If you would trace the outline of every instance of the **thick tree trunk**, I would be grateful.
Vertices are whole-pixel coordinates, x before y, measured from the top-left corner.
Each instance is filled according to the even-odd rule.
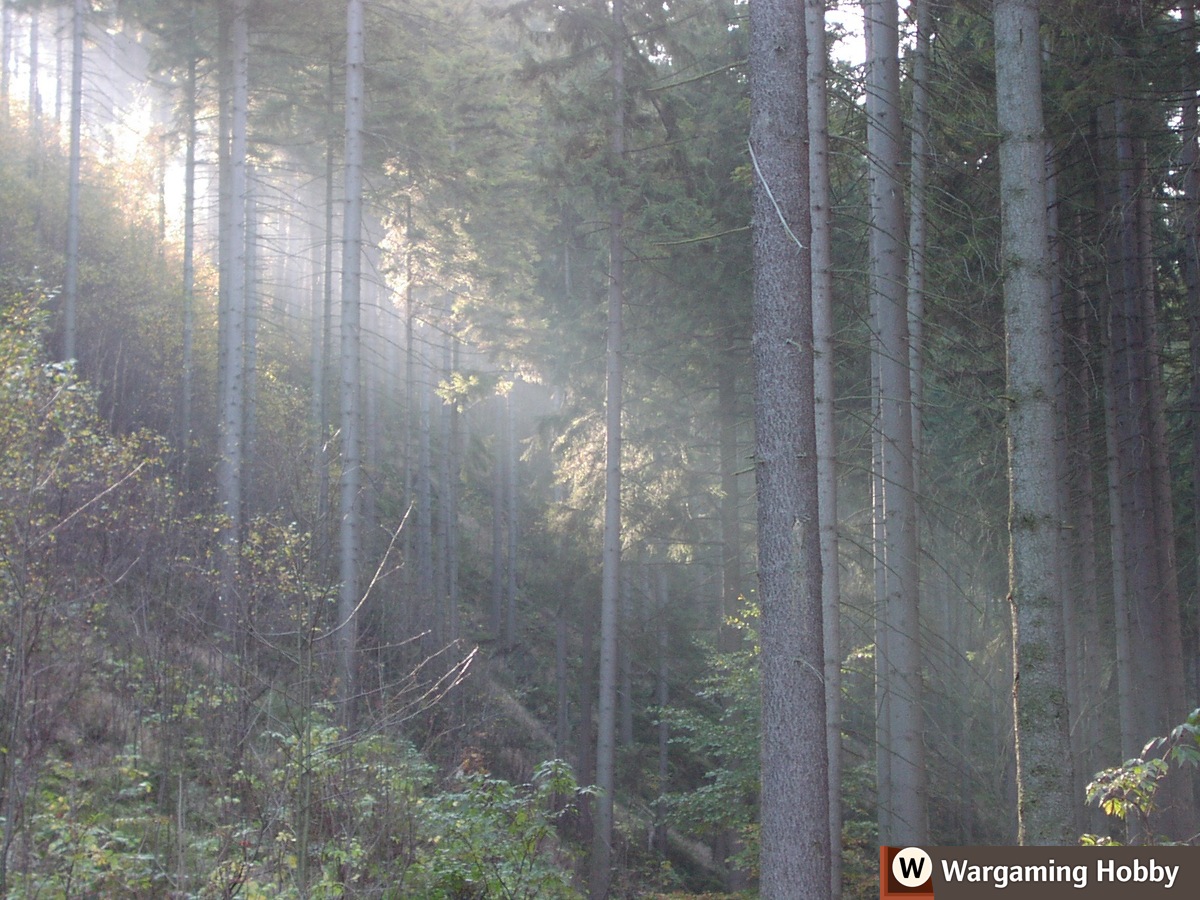
[[[867,29],[867,125],[871,210],[871,293],[875,300],[882,442],[881,457],[887,585],[885,611],[887,694],[889,710],[888,745],[892,800],[890,833],[880,841],[910,846],[928,843],[919,607],[919,571],[916,496],[914,492],[912,398],[905,270],[903,190],[899,176],[901,131],[898,52],[898,13],[895,0],[869,0],[864,4]]]
[[[1010,592],[1014,633],[1014,706],[1017,742],[1019,841],[1028,845],[1057,845],[1074,843],[1061,589],[1059,581],[1057,475],[1054,456],[1045,451],[1055,443],[1054,379],[1044,138],[1042,122],[1038,0],[998,0],[995,6],[995,25],[998,117],[1001,135],[1000,156],[1005,312],[1007,342],[1010,509]]]
[[[1200,590],[1200,115],[1198,111],[1197,86],[1193,67],[1184,67],[1184,91],[1187,98],[1182,107],[1183,150],[1181,158],[1183,172],[1185,263],[1190,353],[1189,417],[1191,436],[1190,454],[1193,576],[1194,589]],[[1200,655],[1200,636],[1197,626],[1193,621],[1188,638],[1192,668],[1188,682],[1194,696],[1200,686],[1200,671],[1196,662]],[[1188,41],[1187,54],[1194,58],[1196,51],[1196,17],[1194,0],[1188,0],[1182,7],[1183,31]]]
[[[755,450],[758,504],[759,587],[761,611],[760,675],[762,684],[761,896],[769,900],[827,896],[830,883],[829,789],[827,756],[817,460],[815,431],[811,255],[807,101],[804,86],[807,53],[804,11],[799,4],[774,0],[758,0],[750,6],[751,151],[755,172],[752,225],[754,269],[753,356],[755,376]]]

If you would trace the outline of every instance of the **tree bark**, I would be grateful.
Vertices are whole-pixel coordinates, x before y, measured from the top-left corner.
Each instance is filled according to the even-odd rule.
[[[64,291],[63,360],[76,360],[76,319],[78,289],[80,225],[79,216],[81,165],[81,141],[83,60],[84,34],[87,6],[84,0],[75,0],[72,24],[72,78],[71,82],[67,230],[66,237]],[[8,76],[7,54],[4,69],[6,80]],[[4,92],[7,104],[8,90],[6,85]],[[7,7],[4,14],[9,15]]]
[[[909,367],[910,352],[905,274],[903,189],[899,175],[901,131],[898,48],[898,13],[895,0],[869,0],[865,4],[867,44],[867,124],[871,217],[871,293],[875,301],[880,399],[881,459],[887,587],[884,610],[888,711],[888,751],[892,798],[890,833],[881,842],[918,846],[928,842],[919,609],[919,553],[913,473],[912,391]]]
[[[339,490],[339,593],[337,622],[338,696],[343,724],[352,731],[356,726],[357,686],[357,611],[360,599],[359,571],[360,559],[360,498],[362,483],[360,435],[360,316],[363,196],[363,131],[365,104],[365,53],[363,0],[348,0],[346,7],[346,29],[347,41],[345,118],[344,197],[341,316],[341,427],[342,469]]]
[[[1190,357],[1189,413],[1191,439],[1190,454],[1193,575],[1194,588],[1200,591],[1200,123],[1194,67],[1184,67],[1185,99],[1182,108],[1183,151],[1181,157],[1183,173],[1185,261]],[[1196,22],[1195,0],[1188,0],[1182,6],[1182,29],[1188,40],[1187,54],[1194,59],[1196,48],[1195,28]],[[1200,687],[1200,673],[1197,669],[1196,658],[1200,636],[1193,621],[1190,635],[1192,670],[1188,683],[1194,694]]]
[[[807,97],[804,85],[807,51],[804,11],[799,4],[775,0],[757,0],[751,6],[750,73],[751,109],[750,145],[755,172],[752,225],[754,270],[753,345],[761,630],[760,675],[762,685],[761,896],[769,900],[827,896],[830,884],[829,792],[825,702],[817,454],[815,427]]]
[[[1000,157],[1005,316],[1007,341],[1010,514],[1010,590],[1014,635],[1014,708],[1017,748],[1019,841],[1026,845],[1063,845],[1073,843],[1070,753],[1061,595],[1058,573],[1058,482],[1054,455],[1045,452],[1055,441],[1054,379],[1044,134],[1042,121],[1038,0],[997,0],[994,10],[998,120],[1001,134]]]
[[[825,0],[806,0],[807,90],[809,124],[810,202],[812,213],[811,248],[816,448],[819,484],[818,493],[824,638],[824,665],[829,775],[829,822],[831,847],[830,898],[838,900],[842,892],[842,822],[841,781],[842,771],[841,698],[840,571],[838,541],[838,501],[834,378],[833,257],[827,95],[828,63],[825,26]]]
[[[185,155],[184,184],[183,261],[183,327],[181,395],[179,445],[184,455],[184,487],[189,483],[186,461],[192,444],[194,385],[195,281],[195,233],[198,91],[196,53],[189,54],[187,78],[185,84]],[[190,39],[195,40],[195,8],[189,8],[188,28]]]
[[[620,185],[625,147],[624,0],[612,0],[611,51],[612,113],[609,150],[616,191],[609,204],[609,282],[607,303],[605,491],[600,614],[599,693],[597,715],[596,783],[601,792],[595,805],[589,875],[589,898],[599,900],[609,895],[612,872],[613,812],[615,780],[616,713],[621,551],[621,476],[623,365],[622,355],[624,274],[623,228],[624,214]]]
[[[241,541],[241,524],[244,417],[244,390],[246,243],[247,136],[249,53],[247,0],[233,0],[229,6],[228,29],[229,120],[227,212],[223,231],[225,255],[221,257],[222,281],[225,286],[224,309],[225,326],[222,330],[220,448],[217,469],[218,502],[222,520],[220,539],[221,550],[222,628],[227,638],[240,644],[241,608],[236,582]]]

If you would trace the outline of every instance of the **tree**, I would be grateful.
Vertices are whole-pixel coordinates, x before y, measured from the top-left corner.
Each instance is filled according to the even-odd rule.
[[[227,9],[227,44],[225,48],[229,98],[227,164],[220,177],[227,204],[222,231],[221,384],[217,478],[219,512],[222,518],[220,538],[222,571],[220,609],[220,629],[229,641],[240,643],[241,608],[236,581],[242,534],[244,399],[246,304],[246,240],[247,140],[249,93],[249,47],[248,0],[230,0]]]
[[[87,5],[84,0],[75,0],[72,22],[72,69],[70,115],[70,137],[66,250],[66,272],[64,286],[63,358],[69,360],[76,359],[76,319],[78,298],[79,248],[79,212],[80,172],[82,152],[81,144],[83,61],[84,34]],[[3,64],[7,75],[7,56]],[[5,16],[9,12],[6,3]]]
[[[623,0],[612,0],[611,67],[612,107],[609,148],[614,192],[609,209],[609,269],[608,278],[605,411],[605,471],[600,618],[600,662],[596,766],[596,784],[602,792],[596,805],[589,876],[589,895],[595,900],[607,897],[611,880],[615,775],[616,724],[621,548],[622,431],[624,260],[622,169],[624,164],[626,92],[624,62],[626,41]]]
[[[1054,445],[1056,379],[1053,348],[1046,187],[1046,152],[1042,116],[1038,0],[998,0],[995,7],[997,110],[1001,141],[1000,158],[1003,272],[1007,344],[1010,511],[1010,600],[1013,618],[1014,695],[1018,780],[1019,841],[1029,845],[1065,845],[1074,842],[1061,588],[1058,579],[1058,482],[1054,455],[1046,451]]]
[[[755,451],[758,516],[762,703],[761,892],[767,899],[827,896],[829,884],[828,769],[824,688],[818,488],[813,381],[813,345],[807,99],[804,85],[807,51],[804,12],[798,3],[764,0],[751,4],[751,116],[750,149],[755,170],[753,228],[754,288]]]
[[[887,769],[890,796],[881,796],[881,842],[915,846],[928,842],[919,609],[919,551],[915,486],[910,347],[905,286],[903,188],[899,173],[901,132],[898,48],[898,12],[895,0],[868,0],[864,5],[867,42],[867,128],[871,221],[870,237],[873,350],[878,378],[878,402],[885,580],[886,587],[876,640],[882,673],[880,715],[886,718],[880,766]]]
[[[823,613],[829,778],[829,816],[831,849],[830,898],[838,900],[842,889],[842,828],[841,799],[842,789],[841,704],[840,567],[838,545],[837,465],[835,416],[832,218],[829,164],[829,139],[826,83],[828,75],[824,0],[806,0],[807,73],[809,129],[810,197],[812,212],[811,256],[814,355],[815,421],[818,470]]]
[[[339,492],[339,585],[336,646],[338,656],[339,696],[344,724],[353,729],[357,699],[356,653],[360,591],[359,583],[362,469],[360,439],[360,318],[363,194],[363,143],[365,96],[364,3],[360,0],[346,0],[346,76],[343,240],[341,314],[341,428],[342,470]]]

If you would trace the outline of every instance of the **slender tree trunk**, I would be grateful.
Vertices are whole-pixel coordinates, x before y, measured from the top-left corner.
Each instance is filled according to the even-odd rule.
[[[729,625],[728,620],[737,613],[742,590],[739,473],[736,376],[740,355],[734,344],[732,323],[727,322],[723,333],[724,346],[720,349],[717,364],[718,407],[720,420],[718,440],[721,470],[721,499],[720,510],[722,581],[722,597],[721,618],[717,625],[718,649],[723,652],[735,651],[740,643],[740,630]]]
[[[504,462],[506,457],[504,451],[506,441],[504,437],[507,420],[505,395],[498,393],[494,395],[494,451],[493,455],[491,521],[492,546],[490,625],[493,638],[507,642],[505,630],[505,591],[507,580],[505,572],[507,557],[505,546],[506,530],[504,526],[505,492]]]
[[[555,614],[555,675],[556,699],[555,757],[565,761],[569,737],[569,721],[568,644],[569,633],[566,606],[565,601],[560,601]]]
[[[256,458],[258,399],[257,393],[258,337],[262,300],[259,289],[258,273],[260,264],[258,256],[258,208],[253,183],[256,174],[252,166],[247,166],[245,209],[245,340],[243,362],[243,450],[242,455],[243,515],[253,515],[263,498],[255,495],[254,463]]]
[[[1014,687],[1018,780],[1019,841],[1027,845],[1073,844],[1070,752],[1061,594],[1058,572],[1057,472],[1053,455],[1045,451],[1055,443],[1054,379],[1044,135],[1042,122],[1038,0],[996,0],[995,13],[997,104],[1001,135],[1000,154],[1003,258],[1009,406],[1010,556],[1010,589],[1014,634]]]
[[[76,314],[78,299],[79,248],[80,235],[79,204],[80,200],[82,95],[84,33],[87,7],[85,0],[74,0],[74,10],[72,22],[72,67],[68,183],[68,200],[64,289],[63,360],[76,360]],[[7,80],[8,71],[6,55],[4,71]],[[3,94],[8,97],[7,85]]]
[[[871,555],[873,599],[875,716],[876,796],[877,830],[881,844],[891,843],[893,831],[894,795],[891,768],[892,751],[891,732],[891,686],[894,682],[888,649],[889,632],[887,547],[884,532],[884,488],[882,464],[881,392],[879,388],[878,315],[878,298],[871,296],[871,394],[872,398],[870,495],[871,499]]]
[[[314,419],[318,432],[314,460],[317,496],[317,533],[322,536],[320,547],[322,567],[331,567],[332,526],[329,522],[331,509],[331,406],[332,382],[334,281],[335,215],[335,136],[333,131],[335,78],[332,52],[327,72],[327,121],[330,125],[325,152],[322,284],[320,315],[313,325],[319,330],[319,355],[314,362],[313,387],[316,406]]]
[[[514,403],[515,384],[505,398],[505,414],[504,443],[505,465],[504,506],[505,544],[507,552],[505,597],[506,623],[505,629],[507,646],[515,648],[518,638],[518,572],[519,508],[517,487],[518,459],[516,448]]]
[[[807,68],[806,22],[801,5],[780,0],[757,0],[751,6],[750,86],[751,96],[750,144],[755,172],[752,225],[754,270],[753,356],[755,376],[755,444],[761,620],[760,678],[762,683],[761,896],[769,900],[827,896],[830,884],[829,786],[825,704],[817,452],[815,428],[808,133],[807,99],[803,81]]]
[[[10,66],[10,60],[12,53],[13,12],[10,0],[2,0],[2,8],[0,8],[0,117],[7,123],[10,113],[10,87],[11,83]]]
[[[432,391],[431,381],[433,369],[428,357],[429,343],[425,341],[423,357],[418,368],[418,381],[416,385],[418,410],[416,485],[416,519],[417,593],[419,613],[419,627],[423,635],[432,626],[431,614],[435,607],[435,585],[433,551],[432,449],[431,445]],[[427,639],[422,646],[431,650]]]
[[[632,642],[634,615],[634,589],[630,572],[631,566],[626,566],[621,582],[620,616],[618,656],[619,686],[618,734],[620,746],[630,748],[634,743],[633,712],[633,651]],[[639,560],[638,568],[642,577],[642,588],[640,592],[643,597],[651,597],[653,589],[650,582],[650,566],[645,560]]]
[[[1098,603],[1098,574],[1093,453],[1095,438],[1092,417],[1096,393],[1092,375],[1090,314],[1088,298],[1080,289],[1073,298],[1074,312],[1064,320],[1064,330],[1069,340],[1064,341],[1063,377],[1065,381],[1063,413],[1059,414],[1068,433],[1076,437],[1067,447],[1068,496],[1066,504],[1070,552],[1065,577],[1072,580],[1079,640],[1075,653],[1079,670],[1079,705],[1075,727],[1079,730],[1079,758],[1075,764],[1076,802],[1082,795],[1079,784],[1102,766],[1099,750],[1102,740],[1101,725],[1103,662],[1113,658],[1113,643],[1102,639]],[[1085,815],[1085,830],[1098,833],[1104,826],[1104,816],[1098,808],[1090,805]]]
[[[180,414],[180,447],[184,454],[185,466],[192,443],[194,387],[195,273],[196,150],[197,146],[197,61],[194,51],[188,59],[188,72],[185,87],[185,150],[183,248],[183,308],[182,391]],[[189,34],[194,41],[195,35],[194,9],[189,9]],[[185,488],[189,482],[185,470]]]
[[[29,99],[28,103],[30,131],[35,145],[40,148],[42,132],[41,123],[41,96],[39,84],[40,70],[39,50],[40,40],[40,17],[37,8],[31,8],[29,13],[30,17],[29,34]],[[40,152],[34,160],[34,166],[40,166]]]
[[[230,95],[227,198],[229,202],[224,240],[229,255],[221,257],[222,281],[226,284],[225,315],[221,363],[223,367],[220,428],[220,447],[217,470],[218,503],[222,519],[220,538],[221,551],[222,627],[228,639],[236,639],[240,647],[241,609],[236,582],[241,541],[241,521],[244,418],[244,392],[246,237],[245,199],[247,191],[247,130],[249,53],[247,0],[232,0],[228,20]]]
[[[885,610],[887,693],[890,714],[888,728],[892,796],[891,831],[881,842],[912,846],[928,843],[919,607],[919,555],[916,501],[914,490],[912,397],[905,270],[903,190],[899,176],[901,131],[898,50],[898,12],[895,0],[869,0],[865,4],[867,44],[867,126],[871,207],[871,291],[876,303],[884,525],[887,583]]]
[[[613,0],[611,61],[612,103],[610,150],[614,181],[618,185],[610,202],[609,235],[609,284],[607,305],[605,498],[602,555],[602,588],[600,608],[600,654],[596,768],[596,783],[601,792],[596,803],[589,871],[589,898],[599,900],[608,896],[612,873],[613,814],[615,786],[616,709],[621,551],[621,477],[623,366],[622,354],[624,273],[622,171],[625,148],[625,94],[624,53],[626,41],[623,0]]]
[[[446,414],[447,465],[444,499],[447,535],[446,558],[447,576],[446,593],[448,624],[448,640],[457,642],[460,632],[459,589],[460,560],[459,555],[459,504],[461,469],[461,419],[457,397],[447,403]],[[448,322],[448,377],[452,376],[458,365],[459,348],[452,317]]]
[[[365,67],[364,0],[346,0],[346,72],[343,241],[341,311],[341,425],[342,471],[339,489],[339,593],[336,641],[339,683],[338,695],[344,724],[352,730],[356,727],[357,685],[357,664],[356,653],[360,591],[359,581],[362,471],[360,437],[360,327],[363,191],[363,136],[365,101],[364,71]]]
[[[72,14],[70,8],[65,5],[60,5],[56,10],[55,44],[56,48],[55,58],[55,95],[54,118],[56,126],[61,126],[62,120],[64,85],[65,53],[65,37]],[[7,65],[7,53],[3,56],[5,68]],[[8,113],[6,107],[3,114]],[[5,3],[6,11],[7,16],[7,3]]]
[[[658,767],[657,772],[659,799],[656,803],[654,841],[658,854],[665,856],[668,849],[668,832],[666,822],[665,798],[669,786],[670,766],[670,730],[664,712],[670,700],[669,686],[670,664],[670,633],[668,623],[670,604],[669,568],[661,564],[658,568],[654,604],[657,638],[657,665],[655,702],[659,711],[657,728],[658,746]]]
[[[818,492],[824,637],[824,665],[829,773],[829,821],[831,846],[830,875],[830,898],[838,900],[842,892],[842,807],[841,676],[840,589],[834,377],[832,223],[827,96],[828,62],[825,27],[825,0],[806,0],[807,90],[809,124],[810,198],[812,213],[811,248],[816,447],[819,484]]]

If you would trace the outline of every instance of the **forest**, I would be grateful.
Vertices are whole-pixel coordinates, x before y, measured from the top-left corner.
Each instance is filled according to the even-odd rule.
[[[1193,0],[6,0],[0,54],[0,898],[38,898],[834,898],[876,897],[880,846],[1200,844],[1200,69]]]

